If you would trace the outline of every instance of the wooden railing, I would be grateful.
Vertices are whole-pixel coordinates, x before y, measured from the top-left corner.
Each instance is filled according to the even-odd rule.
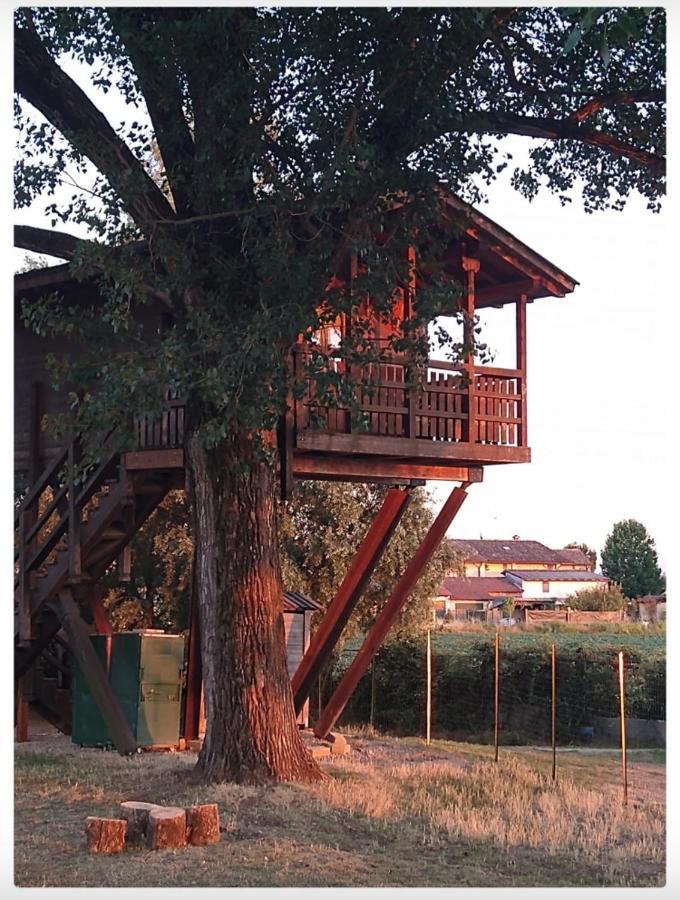
[[[338,400],[338,391],[332,387],[321,397],[314,378],[305,372],[310,353],[306,348],[294,352],[295,376],[307,384],[307,394],[294,402],[294,423],[296,431],[312,430],[335,434],[367,434],[377,436],[415,438],[434,441],[482,444],[510,447],[527,447],[524,375],[518,370],[475,365],[471,377],[467,367],[430,359],[425,370],[410,369],[405,361],[395,356],[346,371],[343,359],[330,357],[327,364],[341,382],[346,377],[357,400],[354,409]],[[183,400],[171,396],[161,418],[140,417],[135,422],[136,449],[176,448],[183,446],[185,411]]]
[[[330,433],[351,433],[424,439],[436,441],[484,444],[512,447],[526,447],[526,415],[523,385],[523,374],[520,370],[475,366],[471,377],[466,367],[430,359],[426,370],[410,370],[403,361],[395,358],[371,364],[352,371],[352,380],[363,385],[357,388],[358,409],[353,412],[346,406],[329,404],[326,396],[319,399],[313,378],[308,378],[308,393],[295,403],[295,426],[298,431],[312,429]],[[299,377],[303,377],[306,351],[296,351],[296,366]],[[333,362],[338,373],[342,376],[342,361]]]

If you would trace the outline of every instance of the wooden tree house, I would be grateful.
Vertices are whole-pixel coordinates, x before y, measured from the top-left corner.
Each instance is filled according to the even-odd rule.
[[[565,297],[577,282],[498,225],[454,197],[442,194],[442,203],[456,221],[445,256],[450,276],[464,286],[463,296],[452,299],[451,314],[462,308],[469,324],[477,310],[514,305],[516,360],[512,369],[477,364],[471,354],[460,366],[432,359],[414,375],[403,358],[387,351],[351,377],[371,382],[358,396],[361,428],[349,409],[321,403],[310,380],[304,397],[291,402],[278,430],[283,493],[295,478],[377,482],[392,486],[291,681],[296,708],[299,713],[406,507],[412,486],[426,479],[460,483],[450,495],[314,728],[319,737],[329,732],[465,498],[468,485],[482,481],[484,465],[530,462],[527,422],[526,306],[543,297]],[[84,672],[118,749],[128,753],[135,743],[88,638],[88,629],[79,613],[79,603],[89,603],[99,631],[108,628],[99,600],[98,581],[115,560],[121,573],[128,569],[130,540],[170,490],[184,487],[184,403],[172,398],[159,420],[137,419],[135,446],[103,456],[84,483],[76,484],[72,475],[81,448],[75,442],[62,446],[39,427],[43,415],[64,411],[67,395],[50,389],[45,356],[69,349],[65,342],[49,341],[28,331],[15,315],[15,468],[29,487],[16,516],[15,625],[18,734],[23,730],[26,707],[21,691],[24,676],[55,636],[67,642]],[[15,275],[16,301],[56,291],[69,303],[91,302],[97,291],[96,283],[76,283],[67,264]],[[196,736],[201,667],[195,614],[190,633],[185,735]],[[418,289],[416,249],[410,248],[407,278],[396,309],[396,320],[407,318]],[[340,318],[316,337],[329,358],[348,323]],[[293,349],[291,364],[302,378],[310,344],[301,340]],[[160,326],[162,310],[150,304],[143,306],[144,326],[153,331]],[[374,340],[385,339],[378,322]]]

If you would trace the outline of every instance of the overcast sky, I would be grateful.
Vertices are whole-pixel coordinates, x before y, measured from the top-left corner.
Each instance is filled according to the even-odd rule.
[[[517,534],[558,548],[571,541],[584,541],[600,552],[613,523],[628,518],[640,519],[654,537],[663,563],[667,556],[671,537],[666,532],[666,425],[670,407],[678,403],[666,388],[664,344],[666,340],[669,250],[667,213],[652,214],[637,195],[623,212],[584,213],[577,198],[563,208],[556,197],[544,193],[531,203],[500,181],[489,190],[490,202],[480,210],[580,282],[573,293],[562,299],[541,299],[528,306],[528,432],[533,461],[529,464],[485,467],[484,484],[474,486],[449,534],[459,537],[507,538]],[[496,365],[514,365],[513,309],[484,311],[484,339],[497,350]],[[433,495],[443,499],[444,487],[436,486]]]
[[[471,486],[468,499],[449,533],[459,537],[509,538],[516,534],[559,548],[571,540],[584,541],[600,552],[614,522],[627,518],[640,519],[654,537],[664,567],[671,545],[666,523],[665,430],[669,409],[678,402],[665,388],[664,358],[670,348],[667,325],[669,284],[667,270],[670,247],[666,212],[651,214],[641,199],[634,196],[624,211],[584,214],[578,198],[564,208],[553,195],[542,194],[530,204],[502,181],[487,189],[491,201],[480,210],[580,282],[573,294],[563,299],[540,299],[528,307],[528,411],[529,441],[533,455],[531,464],[487,467],[483,484]],[[514,334],[511,309],[485,311],[483,339],[497,350],[496,365],[514,365]],[[49,227],[41,201],[13,216],[16,222]],[[109,95],[103,105],[113,124],[118,125],[128,110]],[[103,98],[84,81],[81,67],[67,66],[90,96]],[[440,503],[447,488],[433,483],[433,497]],[[520,156],[528,141],[518,137],[513,143]]]

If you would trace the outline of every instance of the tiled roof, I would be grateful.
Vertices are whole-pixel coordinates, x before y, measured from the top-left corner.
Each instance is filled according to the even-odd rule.
[[[538,541],[520,540],[464,540],[451,540],[450,544],[453,550],[463,555],[466,561],[508,563],[519,563],[554,564],[567,561],[562,555],[563,551],[552,550]]]
[[[556,552],[558,552],[563,557],[565,562],[574,564],[585,565],[590,568],[591,562],[587,555],[581,550],[577,548],[566,548]]]
[[[516,570],[506,569],[503,574],[511,574],[525,581],[575,581],[598,582],[608,582],[606,577],[589,571],[549,570]]]
[[[284,591],[284,612],[297,612],[316,611],[322,608],[320,604],[312,599],[296,592],[290,591]]]
[[[458,578],[451,577],[445,578],[438,592],[438,596],[448,596],[454,600],[489,600],[498,595],[521,594],[522,588],[511,583],[509,579],[502,577],[492,577]]]

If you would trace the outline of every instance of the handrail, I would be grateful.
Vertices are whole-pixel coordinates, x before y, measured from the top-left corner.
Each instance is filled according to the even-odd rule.
[[[38,498],[60,466],[67,459],[70,443],[60,449],[60,450],[49,465],[42,473],[39,480],[33,485],[29,492],[15,512],[15,527],[18,527],[20,514],[31,506]]]

